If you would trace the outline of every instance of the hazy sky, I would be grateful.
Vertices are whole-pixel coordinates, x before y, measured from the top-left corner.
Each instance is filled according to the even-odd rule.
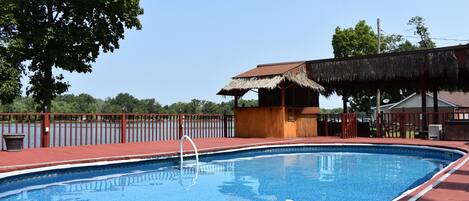
[[[65,79],[71,83],[70,93],[88,93],[96,97],[103,98],[114,96],[120,92],[127,92],[139,98],[154,98],[164,105],[179,101],[188,101],[193,98],[210,100],[217,102],[229,100],[216,95],[217,91],[229,81],[230,77],[254,67],[258,64],[297,60],[307,60],[333,57],[331,39],[335,27],[351,27],[363,18],[376,29],[376,18],[381,18],[382,28],[385,34],[413,35],[412,31],[406,22],[412,17],[418,15],[425,18],[432,37],[438,37],[462,39],[469,39],[469,15],[467,11],[469,1],[465,0],[456,1],[404,0],[383,1],[369,0],[356,1],[338,0],[318,1],[308,0],[216,0],[208,1],[190,0],[182,1],[142,0],[141,4],[145,12],[141,19],[144,28],[140,31],[128,30],[120,48],[113,53],[101,54],[96,63],[91,74],[65,74]],[[342,106],[339,97],[333,96],[328,99],[320,98],[320,106],[327,108]],[[436,40],[438,46],[456,45],[464,42]]]

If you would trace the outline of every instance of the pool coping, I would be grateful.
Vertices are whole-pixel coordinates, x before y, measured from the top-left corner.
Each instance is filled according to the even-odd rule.
[[[415,148],[435,150],[457,153],[463,155],[457,160],[452,162],[447,166],[432,176],[432,178],[417,186],[404,192],[392,200],[417,200],[444,181],[452,174],[464,165],[469,161],[469,155],[467,150],[448,146],[440,146],[416,144],[381,143],[361,143],[357,142],[335,143],[313,142],[301,143],[281,143],[285,141],[279,141],[274,143],[260,143],[248,144],[241,146],[234,146],[228,147],[224,146],[207,148],[199,150],[199,155],[206,155],[227,153],[268,148],[296,147],[309,146],[370,146],[393,147],[400,147]],[[94,166],[103,166],[115,164],[129,163],[133,163],[145,161],[166,159],[179,157],[178,152],[171,151],[169,152],[160,152],[156,154],[133,155],[113,157],[102,157],[103,161],[99,161],[100,158],[94,158],[91,160],[99,160],[95,162],[87,162],[67,164],[61,164],[35,168],[24,169],[0,173],[0,180],[10,177],[47,171]],[[193,151],[189,151],[185,156],[194,156]],[[129,157],[129,159],[113,160],[115,158],[121,158]],[[84,159],[84,161],[88,161],[91,159]],[[140,158],[131,158],[136,156]],[[63,163],[67,161],[59,161]],[[71,160],[71,162],[77,162],[75,161]],[[292,140],[287,141],[291,142]]]

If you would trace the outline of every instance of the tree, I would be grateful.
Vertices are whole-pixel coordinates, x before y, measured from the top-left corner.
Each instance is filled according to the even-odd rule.
[[[135,112],[135,108],[136,109],[139,102],[139,100],[131,95],[127,93],[120,93],[114,98],[109,100],[109,102],[111,105],[112,106],[111,109],[112,112]]]
[[[422,48],[426,49],[429,48],[435,48],[436,46],[436,44],[432,41],[430,37],[430,33],[428,32],[428,28],[426,27],[424,18],[423,18],[419,16],[414,16],[416,17],[413,17],[409,20],[408,25],[413,26],[415,27],[414,35],[419,35],[421,40],[418,43],[421,49]]]
[[[335,32],[332,39],[332,44],[334,52],[334,56],[337,58],[344,58],[354,56],[365,55],[377,52],[377,38],[371,26],[367,25],[365,21],[361,20],[356,24],[354,28],[341,29],[340,27],[336,27]]]
[[[153,99],[145,99],[139,100],[134,112],[141,113],[162,113],[162,106],[156,100],[152,98]]]
[[[83,93],[76,96],[74,97],[73,101],[73,105],[76,111],[88,113],[96,112],[97,110],[96,99],[90,95],[85,93]]]
[[[143,13],[143,9],[139,7],[139,0],[111,0],[89,1],[63,0],[58,1],[50,0],[2,0],[2,6],[7,5],[0,14],[0,19],[8,19],[8,21],[0,23],[1,36],[8,39],[6,50],[21,62],[26,64],[25,70],[30,71],[30,84],[26,92],[30,95],[40,104],[43,111],[49,112],[52,98],[68,90],[69,84],[65,82],[62,74],[54,74],[53,69],[60,69],[71,72],[88,73],[92,71],[92,63],[95,62],[100,52],[112,52],[119,47],[119,40],[124,38],[124,28],[132,28],[141,29],[141,24],[137,17]],[[15,63],[9,63],[10,66],[15,67]]]
[[[15,97],[17,97],[20,93],[20,86],[21,88],[20,82],[21,72],[17,65],[13,65],[6,54],[5,49],[0,45],[0,104],[11,103]]]
[[[354,56],[358,56],[376,53],[378,47],[377,36],[372,29],[372,27],[366,24],[366,23],[363,19],[356,24],[354,28],[350,28],[342,29],[340,27],[336,27],[335,32],[332,39],[332,44],[334,52],[334,56],[337,58],[344,58]],[[373,93],[361,92],[350,92],[338,91],[336,94],[344,96],[351,96],[350,101],[350,107],[351,111],[370,111],[371,104],[370,97]]]
[[[11,25],[14,21],[13,16],[5,14],[0,14],[0,104],[12,103],[13,99],[17,97],[20,93],[20,89],[21,87],[20,83],[21,69],[22,66],[15,56],[9,53],[7,47],[11,43],[10,38],[9,30]],[[13,7],[5,1],[0,1],[0,13],[7,13]]]

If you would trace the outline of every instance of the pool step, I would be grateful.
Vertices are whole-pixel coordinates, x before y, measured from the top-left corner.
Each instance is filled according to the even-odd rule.
[[[183,165],[183,167],[193,167],[197,166],[197,161],[195,160],[184,160]]]

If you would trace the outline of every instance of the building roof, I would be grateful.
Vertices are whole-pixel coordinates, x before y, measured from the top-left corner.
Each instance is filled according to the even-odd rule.
[[[285,73],[293,69],[305,64],[305,62],[304,61],[300,61],[298,62],[277,63],[273,64],[266,64],[258,65],[257,67],[250,70],[242,73],[234,77],[235,78],[241,78],[260,77],[265,76],[280,75]]]
[[[467,92],[451,92],[443,91],[438,93],[438,98],[454,104],[460,107],[469,107],[469,93]]]
[[[452,107],[469,107],[469,93],[461,92],[456,92],[440,91],[442,92],[438,92],[438,99],[439,101]],[[386,106],[391,105],[392,105],[389,109],[395,108],[405,103],[405,102],[418,95],[417,93],[414,93],[400,101],[395,103],[386,105]],[[427,93],[427,97],[433,98],[433,94],[429,93]]]
[[[216,94],[221,95],[242,96],[248,91],[252,89],[257,89],[261,88],[266,89],[273,89],[278,87],[281,82],[285,81],[289,81],[294,83],[302,87],[306,87],[319,91],[325,90],[322,86],[312,80],[308,78],[305,67],[304,62],[295,62],[291,63],[287,63],[273,64],[261,65],[237,76],[233,77],[231,81]]]

